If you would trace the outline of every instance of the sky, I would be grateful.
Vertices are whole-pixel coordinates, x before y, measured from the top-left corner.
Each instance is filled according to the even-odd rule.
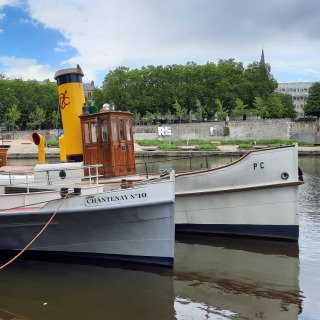
[[[131,69],[151,66],[179,64],[184,65],[190,61],[200,64],[210,62],[217,63],[221,59],[233,59],[237,62],[242,62],[245,67],[252,62],[260,61],[262,48],[264,49],[265,62],[271,64],[271,73],[279,83],[320,81],[320,0],[160,0],[5,0],[0,0],[0,72],[7,77],[42,81],[46,79],[54,80],[55,71],[80,65],[84,73],[83,82],[94,82],[96,86],[100,87],[106,74],[120,66],[125,66]]]

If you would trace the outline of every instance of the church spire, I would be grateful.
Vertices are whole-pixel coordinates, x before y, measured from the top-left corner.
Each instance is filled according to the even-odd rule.
[[[262,49],[260,63],[261,64],[265,65],[264,51],[262,46]]]

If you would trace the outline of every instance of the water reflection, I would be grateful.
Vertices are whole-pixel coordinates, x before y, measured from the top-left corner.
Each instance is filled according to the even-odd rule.
[[[1,290],[0,295],[0,319],[7,320],[12,319],[55,320],[108,319],[174,319],[174,313],[173,304],[174,298],[172,270],[152,267],[141,270],[117,267],[105,267],[37,261],[28,261],[20,260],[3,270],[0,275]]]
[[[80,320],[85,319],[162,319],[166,320],[207,319],[295,319],[308,320],[320,318],[318,293],[320,285],[320,271],[319,256],[320,250],[320,157],[301,157],[298,164],[304,173],[305,184],[299,187],[300,231],[299,244],[238,239],[227,239],[210,237],[178,236],[175,248],[175,265],[173,271],[154,268],[128,269],[113,265],[108,267],[65,264],[19,260],[6,269],[0,272],[0,319],[42,319]]]
[[[320,157],[303,157],[299,158],[299,165],[304,174],[304,179],[305,183],[299,187],[299,200],[300,222],[300,236],[299,240],[300,252],[300,286],[304,296],[303,312],[299,319],[313,320],[314,319],[320,319],[320,302],[318,298],[320,283],[320,266],[319,262],[320,246],[320,161]]]
[[[174,284],[176,299],[175,308],[179,319],[293,319],[297,319],[302,307],[302,303],[299,291],[299,249],[297,243],[286,243],[267,241],[256,241],[241,239],[229,239],[195,236],[179,236],[176,243],[175,278]],[[187,317],[192,313],[194,318]]]
[[[0,319],[6,320],[13,319],[69,319],[179,319],[297,319],[302,307],[299,292],[299,249],[297,243],[289,243],[208,237],[204,236],[186,236],[180,235],[177,239],[175,249],[176,254],[174,270],[153,267],[139,266],[134,267],[111,264],[104,266],[96,266],[38,261],[18,260],[0,273]]]

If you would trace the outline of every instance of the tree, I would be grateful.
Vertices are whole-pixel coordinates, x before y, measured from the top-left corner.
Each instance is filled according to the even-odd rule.
[[[29,115],[29,120],[27,124],[28,127],[32,129],[36,129],[38,125],[38,129],[41,129],[41,125],[45,122],[46,118],[46,115],[45,110],[38,106],[37,106],[35,110],[32,111]]]
[[[182,120],[186,118],[187,113],[187,109],[180,106],[180,105],[176,100],[174,104],[173,105],[174,110],[175,108],[177,118],[180,120],[180,124]]]
[[[12,128],[13,132],[17,127],[18,129],[18,125],[16,124],[19,120],[21,116],[21,114],[18,109],[17,105],[12,105],[12,106],[8,108],[6,114],[5,113],[6,119],[5,124]]]
[[[262,118],[262,119],[266,118],[270,118],[268,117],[270,116],[267,105],[264,100],[260,97],[255,97],[254,102],[253,100],[253,105],[255,108],[253,109],[253,113],[254,115]]]
[[[198,121],[203,121],[203,119],[205,115],[205,108],[201,103],[199,99],[197,99],[196,102],[197,111],[195,112],[195,116]]]
[[[309,94],[306,105],[305,104],[304,109],[305,115],[316,116],[318,119],[320,116],[320,82],[313,83],[309,90]]]
[[[55,128],[60,128],[61,126],[61,121],[60,112],[56,110],[54,110],[50,116],[50,121],[51,127],[57,129]]]
[[[275,93],[270,94],[267,100],[268,110],[269,108],[269,113],[271,118],[279,118],[288,117],[292,119],[296,118],[297,114],[294,105],[292,101],[292,97],[290,95],[277,92],[273,92]]]
[[[156,118],[156,115],[148,111],[146,113],[146,121],[148,125],[154,124],[153,123]]]
[[[251,107],[253,106],[253,102],[255,99],[255,97],[260,97],[265,100],[270,94],[272,94],[277,87],[277,82],[271,73],[271,65],[259,62],[254,62],[248,65],[245,71],[245,75],[246,81],[243,88],[242,88],[245,93],[246,99],[243,100]]]
[[[237,98],[236,101],[236,106],[233,110],[232,113],[236,116],[242,116],[244,121],[245,119],[246,121],[246,117],[248,113],[248,108],[247,110],[248,105],[244,104],[244,103],[241,99]]]
[[[217,119],[220,121],[224,121],[228,115],[228,114],[225,110],[220,99],[216,99],[215,101],[217,106]]]
[[[133,113],[132,117],[132,121],[134,125],[139,125],[140,123],[140,118],[141,116],[139,112],[134,112],[136,113]]]
[[[108,101],[104,91],[102,89],[98,88],[94,88],[92,93],[92,97],[95,103],[95,107],[96,106],[99,108],[97,109],[101,109],[103,105],[104,104]]]

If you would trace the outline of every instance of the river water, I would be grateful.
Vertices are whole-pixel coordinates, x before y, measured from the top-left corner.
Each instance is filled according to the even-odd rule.
[[[149,320],[156,319],[268,319],[275,320],[290,319],[313,320],[320,319],[320,263],[319,259],[320,247],[320,157],[299,157],[299,164],[304,174],[305,184],[300,187],[300,236],[299,243],[286,243],[269,241],[200,236],[177,236],[175,248],[175,264],[173,270],[155,267],[108,263],[104,265],[93,265],[40,261],[18,260],[0,272],[0,320],[32,319],[36,320],[129,319]]]

